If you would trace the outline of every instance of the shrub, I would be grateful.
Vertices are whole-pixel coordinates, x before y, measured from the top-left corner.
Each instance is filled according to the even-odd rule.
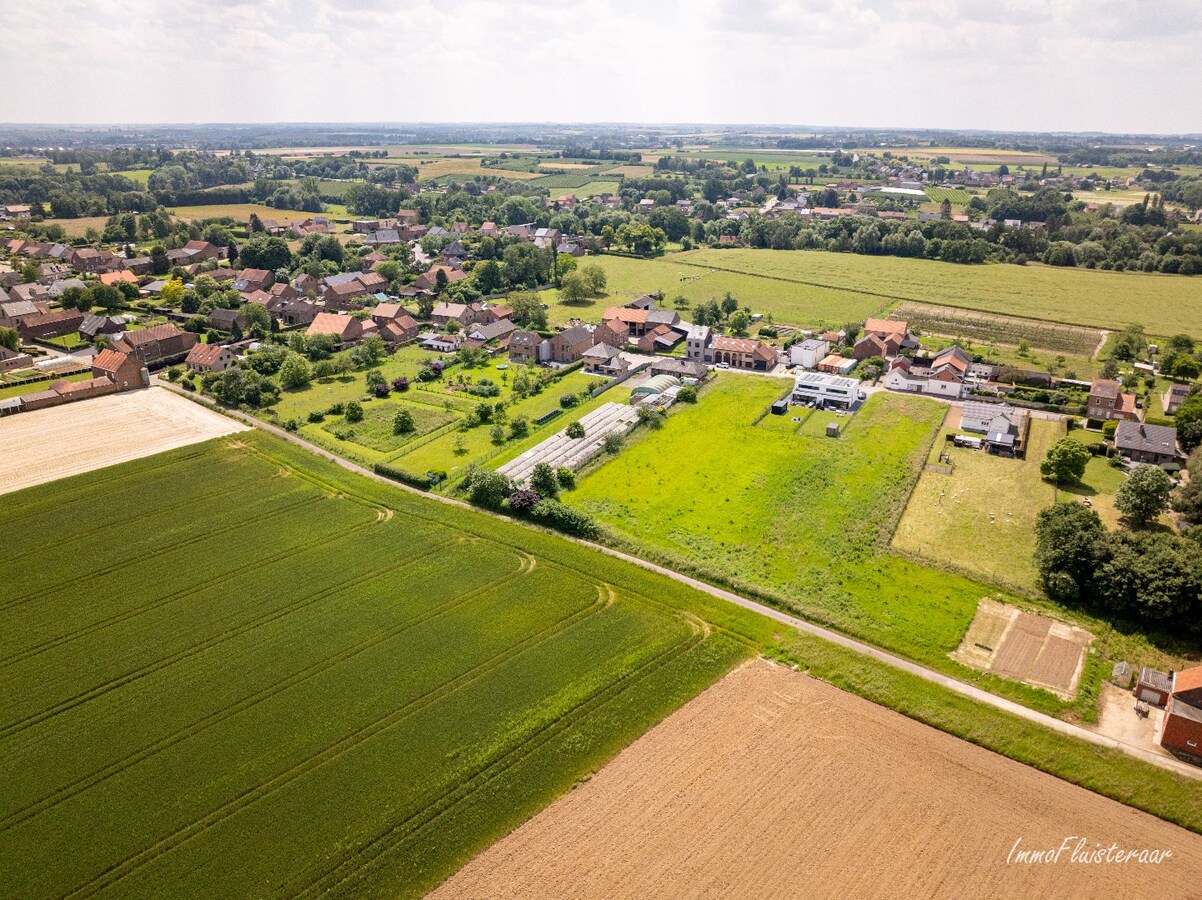
[[[570,409],[579,405],[580,399],[578,395],[569,393],[561,396],[559,402],[560,406],[564,409]]]
[[[1105,440],[1113,440],[1117,429],[1117,422],[1112,420],[1103,423],[1102,428],[1102,435]]]
[[[327,414],[332,415],[342,415],[345,411],[345,404],[338,402],[331,405],[327,410]]]
[[[531,518],[546,526],[568,534],[586,538],[596,538],[601,530],[593,519],[580,511],[554,500],[544,499],[534,507],[530,514]]]
[[[512,487],[508,478],[498,472],[483,469],[473,465],[469,469],[463,480],[461,489],[467,492],[472,503],[486,508],[499,509],[504,501],[512,492]]]
[[[698,395],[696,387],[689,385],[681,387],[677,394],[677,400],[684,403],[696,404]]]
[[[542,498],[532,490],[523,488],[516,490],[510,494],[508,501],[509,508],[514,512],[520,515],[526,515],[540,503]]]
[[[622,437],[616,432],[609,432],[603,440],[603,449],[606,453],[615,454],[619,452],[622,446]]]
[[[396,414],[393,421],[393,433],[396,435],[410,434],[416,430],[416,425],[411,411],[407,409],[401,409]]]
[[[545,462],[539,462],[534,467],[531,474],[530,487],[542,497],[547,498],[553,498],[557,496],[559,489],[559,482],[555,472],[551,465]]]
[[[402,393],[408,391],[410,387],[410,383],[409,379],[403,376],[399,376],[391,381],[392,389]]]
[[[300,424],[298,420],[294,418],[289,418],[283,425],[284,429],[293,434],[299,430]]]
[[[345,417],[347,422],[354,424],[362,421],[364,416],[363,407],[359,401],[350,401],[345,408]]]
[[[319,423],[325,420],[325,413],[321,411],[311,411],[308,415],[307,419],[309,423]]]
[[[578,420],[569,424],[566,430],[566,433],[569,438],[576,439],[582,439],[585,435],[585,431],[584,427]]]
[[[372,386],[372,394],[378,399],[383,399],[388,397],[390,392],[389,384],[384,383],[380,383]]]
[[[576,485],[576,474],[572,469],[566,466],[561,466],[556,471],[556,477],[561,488],[565,490],[573,490]]]
[[[518,415],[510,422],[510,437],[514,439],[525,438],[529,433],[529,422],[527,417]]]
[[[374,467],[375,472],[383,476],[423,490],[427,490],[440,481],[445,479],[445,473],[431,471],[423,475],[417,474],[404,469],[383,463],[377,463]]]

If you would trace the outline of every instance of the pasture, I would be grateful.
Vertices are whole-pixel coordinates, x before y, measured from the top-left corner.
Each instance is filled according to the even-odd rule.
[[[973,897],[1172,895],[1202,879],[1202,838],[915,722],[790,669],[759,661],[743,665],[639,739],[593,778],[493,846],[432,894],[433,899],[533,897],[620,898],[840,896],[911,897],[931,895]],[[1030,865],[1006,864],[1016,836],[1024,847],[1058,847],[1066,834],[1088,835],[1091,844],[1164,848],[1174,853],[1161,865]]]
[[[0,581],[1,750],[7,776],[0,788],[0,880],[11,895],[31,898],[104,892],[114,896],[245,896],[258,894],[418,897],[481,849],[571,786],[758,646],[774,643],[767,622],[651,573],[549,535],[414,496],[356,476],[276,439],[254,432],[183,449],[9,495],[0,509],[6,541],[6,578]]]
[[[1196,279],[1182,276],[998,264],[960,265],[928,260],[809,251],[739,250],[703,250],[671,258],[678,264],[705,267],[775,279],[788,283],[863,293],[868,298],[906,300],[1083,326],[1120,329],[1137,322],[1152,334],[1188,333],[1202,337],[1202,307],[1197,303],[1202,287]]]
[[[974,614],[978,600],[993,589],[962,576],[937,571],[888,552],[887,543],[947,408],[931,401],[895,395],[874,395],[835,440],[825,437],[821,421],[790,430],[772,415],[753,425],[759,413],[791,386],[790,380],[723,373],[703,391],[700,403],[674,412],[660,430],[648,432],[586,475],[565,501],[595,517],[611,530],[608,539],[620,547],[710,580],[764,596],[807,617],[942,670],[963,673],[947,656],[957,647]],[[991,688],[1053,711],[1061,706],[1055,698],[997,680]]]
[[[591,180],[575,186],[565,187],[557,187],[550,189],[550,195],[552,199],[561,196],[573,196],[579,198],[594,196],[606,193],[615,194],[621,189],[621,182],[609,180]],[[541,182],[535,182],[536,186],[541,186]]]

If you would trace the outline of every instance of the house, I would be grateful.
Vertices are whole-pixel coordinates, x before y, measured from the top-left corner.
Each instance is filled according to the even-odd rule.
[[[505,233],[522,241],[529,241],[533,240],[535,229],[533,223],[506,226]]]
[[[0,372],[5,372],[29,367],[33,365],[33,357],[26,353],[12,350],[4,346],[0,346]]]
[[[46,312],[39,312],[35,315],[22,316],[15,325],[22,341],[30,341],[63,336],[78,331],[84,320],[84,314],[75,310],[55,310]]]
[[[22,204],[8,204],[3,209],[4,214],[10,218],[15,219],[28,219],[31,215],[31,206]]]
[[[704,364],[693,360],[674,358],[668,359],[659,359],[652,363],[649,370],[652,376],[664,374],[673,376],[680,379],[691,379],[695,381],[703,380],[709,371]]]
[[[474,323],[490,324],[513,317],[513,309],[505,305],[499,304],[492,305],[484,303],[472,303],[470,307]]]
[[[436,332],[427,332],[419,335],[419,343],[423,349],[447,353],[455,352],[463,343],[462,335],[457,333],[451,334],[444,334]]]
[[[83,321],[78,328],[79,334],[86,339],[93,340],[99,335],[109,335],[123,333],[126,329],[126,324],[123,318],[117,317],[99,316],[85,313]]]
[[[901,392],[922,393],[953,399],[962,399],[969,392],[966,377],[972,362],[959,346],[953,345],[940,353],[928,367],[901,357],[896,357],[890,364],[882,383],[888,389]]]
[[[1179,462],[1184,455],[1178,450],[1176,427],[1147,424],[1137,421],[1123,420],[1118,423],[1114,439],[1115,451],[1131,462],[1164,465]]]
[[[1195,667],[1173,673],[1170,693],[1165,706],[1165,712],[1159,739],[1161,746],[1173,753],[1189,761],[1202,764],[1202,667]]]
[[[872,335],[882,339],[891,335],[897,336],[898,342],[908,333],[908,322],[904,320],[869,318],[865,322],[863,331],[864,335]]]
[[[1134,420],[1138,418],[1136,411],[1134,395],[1122,393],[1120,382],[1107,379],[1098,379],[1092,382],[1088,399],[1087,410],[1087,418],[1099,420]]]
[[[1190,385],[1177,383],[1171,383],[1168,389],[1162,399],[1164,409],[1167,415],[1173,415],[1179,410],[1189,393]]]
[[[467,304],[440,302],[434,306],[431,315],[431,323],[440,326],[446,326],[449,322],[454,322],[460,325],[470,325],[474,320],[473,312]]]
[[[320,335],[332,335],[340,346],[358,342],[363,336],[363,324],[353,316],[329,312],[318,312],[305,332],[308,337]]]
[[[820,361],[829,354],[830,344],[823,340],[815,338],[809,338],[791,346],[789,350],[790,364],[811,370],[816,369]]]
[[[92,372],[94,377],[105,377],[112,381],[119,390],[129,390],[149,386],[149,375],[144,365],[134,356],[106,347],[92,361]]]
[[[300,299],[274,300],[268,304],[269,311],[285,326],[307,325],[312,322],[320,310],[315,304],[309,301]]]
[[[203,344],[197,343],[189,352],[184,362],[190,370],[197,373],[214,372],[222,372],[236,360],[236,356],[230,348],[221,344]]]
[[[445,284],[450,284],[466,278],[467,274],[461,269],[448,265],[439,264],[433,266],[415,280],[414,285],[418,289],[432,292],[439,290],[439,274],[445,275]]]
[[[400,209],[397,213],[396,218],[398,222],[408,225],[417,225],[420,221],[420,211],[412,209]]]
[[[775,366],[778,354],[775,348],[757,340],[720,335],[714,338],[711,345],[713,360],[716,365],[758,371],[769,371]]]
[[[451,224],[449,229],[452,234],[461,235],[466,235],[470,229],[469,223],[465,221],[460,220],[452,223]]]
[[[625,324],[616,319],[611,319],[596,327],[594,331],[594,338],[597,342],[620,348],[625,347],[629,341],[629,331]]]
[[[78,248],[73,251],[69,260],[77,272],[89,274],[99,274],[124,268],[125,261],[110,251],[91,248]]]
[[[70,278],[63,280],[57,280],[48,285],[47,292],[51,298],[57,300],[69,289],[76,288],[84,291],[87,287],[84,282],[77,278]]]
[[[613,377],[620,376],[629,370],[631,364],[623,356],[620,350],[607,344],[599,343],[586,350],[582,355],[584,372]]]
[[[453,263],[461,263],[467,259],[468,254],[465,248],[457,241],[452,241],[443,247],[441,253],[441,257],[446,260]]]
[[[418,323],[410,316],[405,308],[399,304],[391,303],[380,303],[372,311],[372,321],[378,326],[380,337],[391,343],[399,343],[415,339],[420,331]]]
[[[322,298],[328,310],[350,310],[356,305],[355,301],[368,296],[371,292],[356,278],[345,280],[340,280],[335,283],[327,283]]]
[[[379,246],[394,245],[402,243],[402,237],[400,231],[396,229],[382,228],[369,233],[364,240],[364,244],[368,246]]]
[[[627,330],[632,338],[641,337],[647,329],[647,319],[651,310],[643,308],[619,307],[607,307],[601,317],[604,324],[618,323]]]
[[[109,285],[114,285],[125,282],[137,285],[137,277],[134,272],[127,268],[111,272],[104,273],[99,276],[99,280],[102,284]]]
[[[245,315],[235,309],[215,308],[208,316],[210,327],[219,331],[232,334],[236,326],[241,331],[245,332],[247,321]]]
[[[819,372],[803,372],[796,377],[792,398],[795,403],[815,406],[848,409],[858,401],[859,382],[855,379]]]
[[[144,365],[148,367],[166,364],[183,358],[197,342],[196,335],[179,329],[174,324],[166,323],[143,329],[125,332],[120,338],[113,343],[111,348],[134,356]]]
[[[554,363],[569,364],[581,359],[585,351],[592,347],[594,343],[593,331],[583,326],[575,326],[553,336],[549,341],[549,361]]]
[[[852,370],[855,366],[857,361],[852,358],[846,358],[838,354],[829,354],[818,362],[817,372],[831,374],[842,375],[846,374]]]
[[[541,249],[553,249],[560,243],[561,233],[557,228],[537,228],[534,233],[534,244]]]
[[[548,344],[546,353],[549,359],[549,342],[544,341],[539,335],[533,332],[520,330],[512,332],[508,347],[509,358],[513,363],[533,365],[539,362],[544,358],[540,355],[540,347],[544,344]]]
[[[983,445],[990,452],[1013,456],[1021,454],[1027,437],[1030,417],[1027,410],[1013,407],[1008,404],[996,404],[970,400],[965,402],[961,412],[960,430],[983,435]]]
[[[489,221],[485,221],[480,228],[480,233],[481,237],[490,237],[495,238],[499,236],[500,232],[495,222]]]
[[[568,255],[576,258],[583,257],[586,252],[585,247],[579,241],[569,241],[565,240],[560,242],[556,248],[556,253]]]
[[[261,269],[241,269],[235,276],[230,287],[240,292],[244,292],[256,290],[265,290],[270,287],[274,279],[273,275],[269,270]]]
[[[502,339],[511,334],[517,329],[510,319],[502,319],[486,324],[473,324],[467,330],[468,339],[481,341],[485,343]]]
[[[704,364],[713,363],[713,354],[712,349],[713,333],[709,326],[697,325],[690,325],[686,333],[686,359]]]

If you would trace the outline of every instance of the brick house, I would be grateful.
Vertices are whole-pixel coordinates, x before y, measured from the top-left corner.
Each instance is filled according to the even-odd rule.
[[[724,364],[734,368],[758,371],[770,370],[775,364],[777,359],[777,351],[772,347],[756,340],[719,335],[713,339],[712,348],[713,361],[720,365]]]
[[[363,327],[361,322],[352,316],[326,312],[321,312],[316,315],[306,332],[307,336],[311,337],[324,334],[333,335],[339,344],[348,344],[356,342],[363,337]]]
[[[184,362],[191,371],[200,373],[211,372],[221,372],[228,368],[236,359],[235,354],[226,346],[219,344],[201,344],[197,343],[189,352]]]
[[[119,390],[129,390],[149,386],[149,377],[147,371],[139,360],[125,353],[106,348],[93,359],[92,372],[94,377],[105,377],[112,381]]]
[[[1137,416],[1134,395],[1122,393],[1120,382],[1107,379],[1096,379],[1091,385],[1087,407],[1087,418],[1101,420],[1137,420]]]
[[[544,340],[536,333],[528,331],[515,331],[510,337],[508,348],[509,358],[512,362],[520,364],[535,364],[539,362],[539,349]]]
[[[181,330],[172,324],[166,323],[139,330],[128,331],[112,345],[113,349],[132,355],[148,367],[166,364],[183,358],[197,342],[197,335]]]
[[[594,337],[593,332],[583,326],[575,326],[553,336],[549,341],[549,355],[550,361],[563,364],[570,364],[582,358],[584,353],[594,345]]]
[[[1173,673],[1171,692],[1167,701],[1159,740],[1160,744],[1174,754],[1193,762],[1202,764],[1202,667],[1195,667]]]
[[[1178,447],[1176,429],[1172,427],[1147,424],[1137,421],[1124,420],[1119,422],[1115,434],[1114,442],[1116,452],[1132,462],[1162,465],[1179,462],[1183,456]]]

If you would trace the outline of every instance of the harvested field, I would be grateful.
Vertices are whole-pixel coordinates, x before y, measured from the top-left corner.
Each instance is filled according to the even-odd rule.
[[[1083,667],[1086,649],[1093,636],[1081,628],[1063,624],[986,598],[982,600],[973,621],[953,658],[969,666],[1007,678],[1050,690],[1064,699],[1071,699],[1075,694]]]
[[[0,458],[0,493],[5,493],[246,430],[245,426],[159,387],[146,390],[106,396],[9,417],[0,422],[0,444],[7,448]]]
[[[876,897],[1186,896],[1202,881],[1202,837],[908,719],[789,669],[757,661],[736,670],[629,747],[597,775],[475,859],[432,895],[439,898],[594,897],[598,898],[847,896]],[[1173,851],[1163,862],[1090,865],[1070,862],[1068,851],[1054,864],[1006,862],[1013,850],[1057,848],[1069,836],[1084,836],[1087,850],[1100,846]]]
[[[1023,340],[1027,340],[1031,347],[1088,357],[1093,355],[1103,339],[1103,332],[1096,328],[1081,327],[904,301],[890,315],[905,320],[925,333],[1017,346]]]

